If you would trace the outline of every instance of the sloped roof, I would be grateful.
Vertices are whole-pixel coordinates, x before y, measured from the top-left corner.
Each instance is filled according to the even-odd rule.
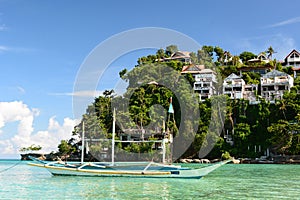
[[[231,74],[227,77],[226,76],[225,80],[237,79],[241,79],[241,77],[237,76],[237,75],[233,73]]]
[[[268,63],[270,61],[265,54],[261,53],[257,56],[258,57],[248,60],[248,62],[258,62],[265,61],[263,62]]]
[[[151,85],[157,85],[159,84],[155,81],[152,81],[147,84]]]
[[[265,54],[261,53],[257,56],[258,59],[263,60],[268,60],[267,56]]]
[[[296,50],[294,49],[285,57],[284,61],[285,60],[290,56],[291,56],[291,54],[295,53],[299,55],[300,57],[300,53]]]
[[[186,65],[188,66],[183,66],[182,72],[180,73],[193,73],[191,74],[196,73],[201,73],[199,72],[205,68],[205,66],[203,65]]]
[[[172,60],[173,59],[178,58],[190,58],[190,52],[184,51],[178,51],[174,53],[171,55]]]
[[[272,78],[282,76],[289,76],[287,73],[278,71],[279,70],[274,70],[270,72],[269,72],[262,76],[265,78]]]
[[[210,69],[203,69],[199,72],[202,74],[207,73],[216,73],[216,72]]]

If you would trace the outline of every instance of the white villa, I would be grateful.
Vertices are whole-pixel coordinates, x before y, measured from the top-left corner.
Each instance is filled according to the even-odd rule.
[[[270,62],[269,58],[263,53],[260,53],[257,57],[252,59],[248,60],[249,63],[253,63],[260,62],[269,63]]]
[[[256,98],[258,90],[258,85],[256,84],[248,84],[250,85],[245,84],[245,81],[240,77],[233,73],[223,80],[223,94],[228,95],[230,99],[242,99],[249,100],[249,103],[252,104],[257,104],[258,102]]]
[[[209,98],[213,95],[217,93],[216,92],[215,86],[217,82],[216,76],[216,72],[210,69],[202,69],[199,74],[195,75],[194,91],[198,93],[200,101],[204,101],[205,99]]]
[[[295,77],[297,77],[297,72],[299,72],[300,70],[300,53],[294,49],[294,50],[291,51],[285,58],[283,63],[281,64],[284,66],[293,66],[294,76]]]
[[[282,99],[282,97],[285,91],[290,91],[290,88],[293,87],[294,78],[289,75],[283,72],[277,71],[278,70],[274,70],[270,72],[261,77],[261,96],[267,100],[273,103],[275,102],[275,99]]]
[[[283,66],[292,66],[296,68],[300,68],[300,53],[294,49],[294,50],[291,51],[285,58],[283,64]]]
[[[228,95],[230,99],[242,99],[243,97],[245,86],[245,81],[240,77],[233,73],[232,74],[228,76],[228,77],[224,79],[223,84],[223,94]]]
[[[250,66],[239,68],[240,76],[233,73],[224,79],[223,84],[223,94],[228,95],[230,99],[242,99],[249,100],[249,104],[256,104],[260,101],[257,99],[259,88],[261,97],[272,103],[274,103],[276,99],[282,99],[283,95],[285,91],[290,91],[291,87],[293,87],[294,79],[289,75],[283,72],[277,70],[272,70],[274,68],[270,65],[266,66],[260,66],[256,67]],[[184,52],[178,51],[169,58],[165,58],[164,60],[178,60],[185,63],[190,63],[182,68],[181,74],[191,74],[195,80],[193,87],[194,90],[199,96],[200,101],[204,101],[218,92],[216,91],[217,83],[216,72],[210,69],[205,69],[204,65],[191,64],[190,52]],[[282,63],[283,66],[293,66],[294,74],[294,78],[298,74],[295,72],[300,72],[300,54],[297,50],[292,50]],[[247,85],[241,76],[243,71],[257,72],[261,75],[260,82],[260,89],[257,84],[251,84]],[[248,61],[254,63],[270,63],[269,57],[262,53],[255,58]],[[271,69],[271,72],[267,72]]]

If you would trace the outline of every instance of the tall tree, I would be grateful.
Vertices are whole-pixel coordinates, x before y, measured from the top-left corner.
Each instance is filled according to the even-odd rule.
[[[217,59],[218,62],[223,63],[224,59],[224,50],[221,48],[217,46],[214,47],[214,52],[216,53]]]
[[[160,58],[164,58],[165,56],[164,48],[163,50],[162,48],[160,49],[156,52],[157,57]]]
[[[202,45],[202,50],[204,50],[211,58],[213,56],[214,48],[213,46],[208,46],[204,45],[203,47]]]
[[[167,56],[170,56],[174,53],[178,51],[178,49],[177,45],[170,45],[166,47],[166,51],[165,52]]]
[[[239,56],[239,57],[243,62],[247,62],[247,61],[256,57],[256,55],[254,53],[246,51],[242,52]]]
[[[272,56],[275,52],[276,53],[272,47],[271,45],[266,51],[267,55],[268,53],[268,58],[272,60]]]
[[[273,123],[269,128],[268,126],[268,130],[272,135],[272,136],[270,140],[274,151],[280,153],[287,153],[287,149],[292,145],[292,140],[293,136],[291,130],[291,126],[287,121],[283,120],[279,120],[278,123]]]

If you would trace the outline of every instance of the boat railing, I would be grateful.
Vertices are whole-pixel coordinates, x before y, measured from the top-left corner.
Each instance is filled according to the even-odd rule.
[[[149,162],[149,163],[143,170],[143,172],[147,172],[146,171],[153,163],[153,161]]]

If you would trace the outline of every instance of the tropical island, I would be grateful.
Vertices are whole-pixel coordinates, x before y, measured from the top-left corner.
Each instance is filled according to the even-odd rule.
[[[130,161],[130,157],[123,152],[143,153],[148,155],[148,159],[159,159],[159,152],[160,146],[154,141],[171,136],[165,134],[171,134],[175,139],[180,133],[188,146],[183,153],[168,149],[176,156],[178,162],[184,159],[199,159],[199,149],[207,144],[206,138],[210,135],[216,142],[213,148],[205,158],[211,160],[225,158],[232,156],[245,162],[300,163],[300,76],[300,53],[293,49],[282,62],[272,58],[275,52],[271,46],[257,55],[246,51],[235,56],[217,46],[204,46],[196,52],[188,52],[180,51],[176,45],[171,45],[163,49],[159,49],[156,54],[138,58],[136,66],[131,70],[123,69],[119,74],[120,78],[128,83],[127,91],[122,95],[117,95],[110,88],[94,100],[87,108],[80,123],[74,127],[73,136],[82,137],[83,128],[89,145],[85,146],[85,157],[87,161],[97,160],[101,161],[109,160],[111,145],[106,139],[112,139],[113,107],[118,107],[118,123],[115,130],[118,141],[128,141],[143,140],[151,141],[146,143],[116,142],[118,158]],[[60,157],[71,160],[80,160],[82,143],[73,138],[68,141],[62,140],[58,147],[59,151],[45,156],[50,160]],[[210,125],[212,120],[217,119],[220,114],[224,117],[214,123],[220,126],[220,133],[210,133]],[[212,107],[214,101],[220,101],[221,95],[225,103],[225,108],[215,113]],[[196,110],[200,113],[199,118],[193,119],[185,117],[187,113],[197,116]],[[172,106],[175,112],[169,114],[170,99],[172,99]],[[163,67],[170,70],[161,71]],[[193,96],[188,92],[192,90]],[[129,109],[121,109],[125,107]],[[191,138],[192,142],[188,142]]]

